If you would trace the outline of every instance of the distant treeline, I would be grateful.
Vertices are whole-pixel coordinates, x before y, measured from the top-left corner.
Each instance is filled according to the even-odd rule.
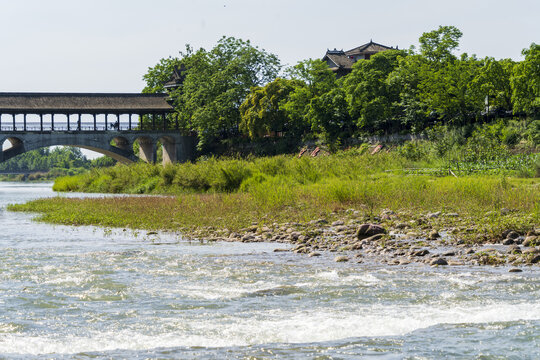
[[[523,50],[524,60],[517,62],[510,59],[479,58],[465,54],[454,55],[463,32],[453,26],[441,26],[436,30],[425,33],[419,38],[419,49],[385,51],[355,63],[350,74],[338,79],[322,60],[305,60],[284,70],[277,56],[255,47],[248,41],[223,37],[212,50],[201,49],[195,50],[188,45],[179,57],[163,58],[143,76],[147,84],[143,92],[165,92],[164,85],[171,77],[176,69],[180,71],[182,85],[170,92],[183,133],[195,133],[198,137],[199,150],[211,150],[215,144],[233,144],[243,138],[257,139],[283,137],[293,141],[320,140],[334,148],[347,139],[375,134],[400,133],[419,133],[436,125],[454,126],[458,127],[478,124],[495,118],[516,117],[538,118],[540,114],[540,45],[534,44]]]
[[[62,175],[76,173],[88,169],[96,167],[101,167],[114,165],[116,161],[106,156],[91,160],[87,159],[82,153],[80,149],[73,147],[57,147],[55,148],[43,148],[24,153],[4,162],[0,163],[0,171],[7,172],[26,172],[39,171],[46,172],[55,169],[63,169],[72,171],[58,171]]]

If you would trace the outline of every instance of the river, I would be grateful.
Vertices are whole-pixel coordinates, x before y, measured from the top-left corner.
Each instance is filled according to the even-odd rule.
[[[526,266],[523,273],[509,273],[505,267],[456,267],[434,268],[423,265],[393,266],[333,262],[334,253],[314,258],[287,252],[273,253],[274,248],[285,245],[258,243],[208,243],[190,242],[171,234],[150,235],[142,231],[88,227],[55,226],[34,222],[31,215],[5,211],[6,204],[55,195],[48,185],[0,183],[0,358],[19,359],[99,359],[104,358],[179,359],[356,359],[360,358],[401,359],[479,358],[484,359],[540,359],[540,271]]]

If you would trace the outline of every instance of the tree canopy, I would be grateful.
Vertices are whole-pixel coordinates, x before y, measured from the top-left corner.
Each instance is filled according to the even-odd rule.
[[[324,61],[311,59],[303,60],[281,72],[280,60],[276,56],[240,39],[224,37],[211,50],[187,48],[178,57],[161,59],[144,77],[147,84],[144,92],[165,92],[163,85],[179,67],[184,68],[182,85],[170,93],[183,133],[197,133],[199,149],[209,151],[214,143],[247,137],[252,140],[281,136],[298,141],[317,139],[331,145],[339,144],[348,138],[372,134],[420,132],[437,125],[460,126],[482,122],[497,116],[526,115],[536,119],[540,113],[540,46],[535,44],[523,50],[524,60],[516,62],[510,59],[478,58],[474,55],[457,54],[462,31],[453,26],[441,26],[434,30],[421,34],[419,50],[387,50],[356,62],[348,75],[338,78]]]

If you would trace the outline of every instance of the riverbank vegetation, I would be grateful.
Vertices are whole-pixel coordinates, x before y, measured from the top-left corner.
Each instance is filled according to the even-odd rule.
[[[503,143],[494,125],[485,125],[475,130],[470,138],[457,140],[456,144],[449,143],[452,136],[443,136],[444,140],[416,141],[397,146],[389,145],[374,153],[375,147],[365,145],[331,154],[321,150],[315,158],[308,150],[302,155],[282,155],[273,157],[226,159],[206,158],[197,162],[165,166],[140,163],[132,166],[119,165],[110,168],[94,169],[85,174],[58,179],[53,188],[58,191],[86,191],[116,193],[175,195],[151,197],[120,197],[97,199],[72,199],[58,198],[33,201],[24,205],[12,205],[11,210],[42,212],[44,220],[64,224],[81,224],[180,231],[197,236],[213,229],[238,231],[254,224],[303,223],[318,219],[334,220],[346,213],[354,213],[363,218],[374,220],[386,209],[401,214],[403,218],[413,221],[427,213],[438,212],[459,214],[459,218],[447,218],[447,223],[475,230],[474,235],[482,234],[485,239],[493,239],[508,228],[525,232],[540,225],[540,155],[526,151],[531,145],[523,141],[511,148]],[[466,232],[463,237],[471,237],[473,232]]]

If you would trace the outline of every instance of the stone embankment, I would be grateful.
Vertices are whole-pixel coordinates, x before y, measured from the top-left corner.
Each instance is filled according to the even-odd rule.
[[[413,263],[423,263],[435,266],[458,265],[540,265],[540,228],[520,232],[510,229],[505,230],[496,236],[483,234],[476,223],[479,219],[461,218],[459,214],[438,212],[421,215],[416,215],[405,212],[398,214],[392,211],[384,211],[378,216],[367,217],[352,209],[347,211],[332,222],[322,219],[314,220],[304,223],[275,223],[268,225],[256,223],[237,232],[232,232],[226,229],[217,230],[212,228],[195,230],[191,235],[195,238],[202,238],[212,241],[273,242],[293,244],[290,249],[276,249],[276,252],[289,251],[311,257],[319,256],[324,252],[335,253],[335,262],[374,262],[392,265],[405,265]],[[512,269],[509,271],[522,271],[519,269]]]

